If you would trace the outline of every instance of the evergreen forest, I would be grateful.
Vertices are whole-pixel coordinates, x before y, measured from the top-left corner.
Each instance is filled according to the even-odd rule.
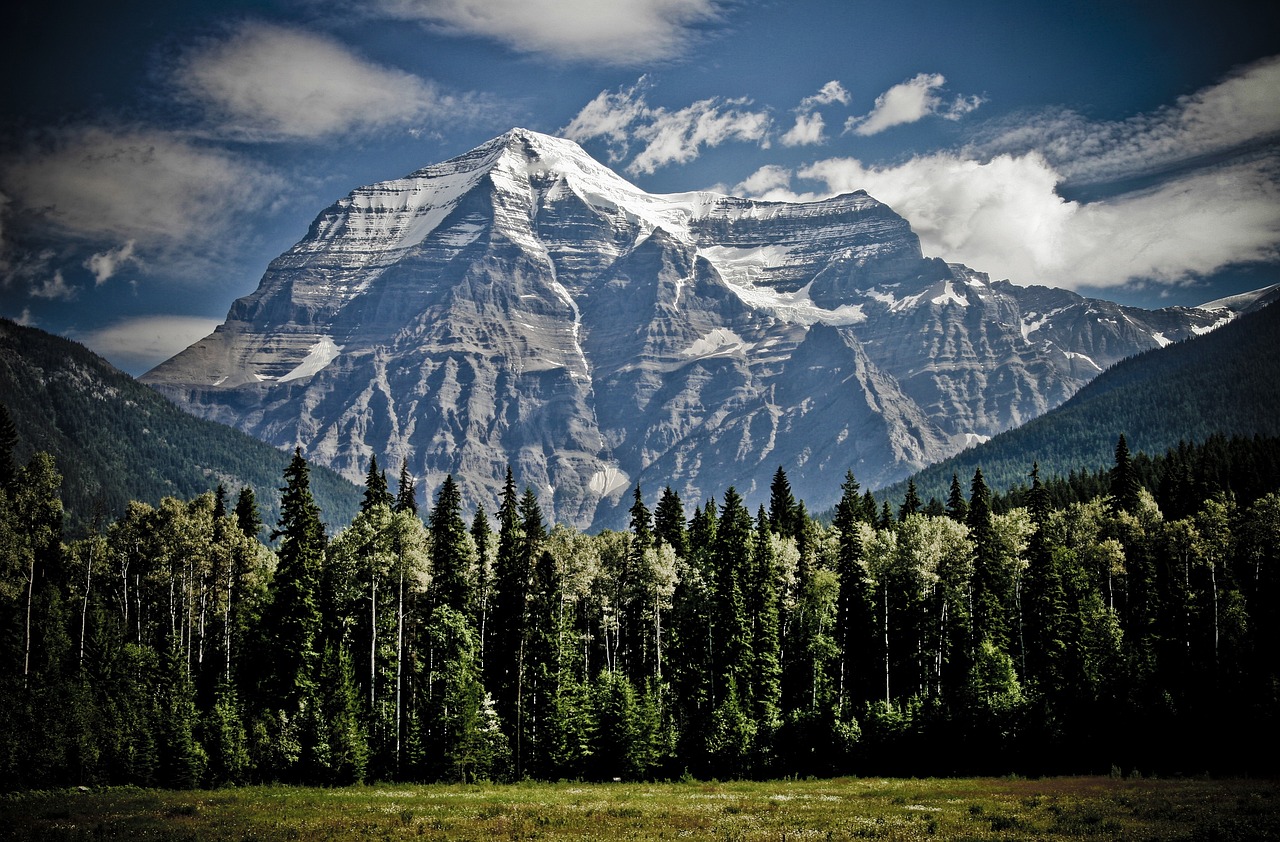
[[[911,485],[899,505],[876,499],[847,473],[830,520],[811,518],[779,467],[766,506],[750,512],[735,488],[688,506],[668,487],[650,504],[639,486],[631,494],[628,530],[586,534],[546,522],[531,489],[520,490],[510,470],[497,501],[464,501],[452,479],[444,480],[428,511],[418,512],[413,478],[370,462],[360,512],[331,538],[312,492],[309,465],[297,451],[282,476],[280,513],[268,546],[253,488],[129,505],[120,517],[73,541],[63,533],[62,476],[47,453],[16,463],[13,426],[3,415],[0,442],[0,790],[120,784],[185,788],[272,781],[329,785],[374,781],[734,779],[845,775],[1273,773],[1280,683],[1280,479],[1253,471],[1215,471],[1211,454],[1270,452],[1273,439],[1189,446],[1156,462],[1130,454],[1123,435],[1093,497],[1029,465],[1026,486],[1013,496],[994,498],[979,468],[944,501],[922,502]]]

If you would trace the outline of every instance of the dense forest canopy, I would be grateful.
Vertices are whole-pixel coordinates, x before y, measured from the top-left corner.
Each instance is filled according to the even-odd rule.
[[[17,464],[6,413],[0,437],[0,788],[124,783],[188,788],[267,780],[335,784],[374,780],[737,778],[797,775],[1109,772],[1274,772],[1280,669],[1280,493],[1274,440],[1215,440],[1149,460],[1119,439],[1097,495],[1079,477],[1042,479],[1035,465],[1017,494],[993,497],[981,470],[925,503],[911,487],[897,506],[866,493],[849,473],[829,523],[811,518],[779,467],[766,507],[751,513],[733,488],[689,508],[667,487],[654,499],[633,489],[628,530],[589,535],[545,522],[535,496],[508,473],[500,500],[467,502],[447,480],[423,518],[403,465],[394,489],[375,459],[369,467],[361,510],[348,527],[329,537],[300,452],[285,469],[273,549],[266,544],[253,490],[136,504],[89,536],[69,541],[62,531],[61,475],[46,453]]]

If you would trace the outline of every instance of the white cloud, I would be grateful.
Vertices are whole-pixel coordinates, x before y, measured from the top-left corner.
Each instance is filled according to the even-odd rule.
[[[827,189],[809,193],[794,192],[788,170],[765,168],[737,187],[763,199],[802,201],[863,189],[904,216],[921,239],[923,252],[1024,284],[1039,283],[1068,288],[1121,285],[1136,280],[1177,284],[1235,263],[1276,258],[1280,235],[1280,190],[1274,165],[1252,162],[1195,173],[1152,189],[1090,203],[1066,201],[1055,191],[1063,177],[1040,154],[999,155],[985,162],[942,152],[888,167],[869,167],[854,159],[836,158],[819,161],[796,172],[794,177],[822,182]]]
[[[0,184],[11,200],[10,212],[25,214],[28,221],[37,220],[72,238],[96,243],[133,241],[138,253],[203,248],[224,248],[226,235],[233,225],[242,225],[243,213],[269,203],[285,186],[278,175],[225,151],[206,147],[169,133],[146,129],[113,129],[90,127],[62,131],[38,148],[32,147],[0,163]],[[137,260],[139,255],[130,250],[130,259]]]
[[[1072,111],[1059,111],[1001,122],[974,146],[974,154],[982,155],[1038,149],[1067,179],[1087,183],[1164,169],[1211,156],[1228,154],[1250,146],[1274,146],[1280,130],[1280,55],[1240,68],[1219,83],[1178,99],[1174,104],[1121,121],[1093,122]]]
[[[94,254],[83,263],[84,267],[92,272],[95,278],[95,285],[100,286],[116,274],[125,265],[139,262],[134,253],[136,241],[132,239],[117,248]]]
[[[336,134],[403,125],[460,112],[464,106],[439,92],[435,86],[411,74],[370,63],[330,38],[296,29],[258,22],[241,24],[226,37],[208,40],[184,54],[173,71],[176,88],[206,109],[218,135],[254,140],[319,138]]]
[[[850,101],[850,94],[838,80],[831,80],[823,85],[817,94],[804,98],[801,102],[799,110],[806,111],[824,105],[829,105],[837,103],[848,105]]]
[[[126,319],[100,329],[73,337],[122,369],[131,373],[140,374],[166,360],[195,342],[210,334],[222,321],[210,318],[161,315]]]
[[[450,33],[490,38],[521,52],[540,53],[567,60],[583,60],[625,65],[683,55],[699,27],[717,21],[721,14],[722,0],[499,0],[380,0],[381,9],[398,17],[423,21]]]
[[[626,167],[627,173],[650,174],[660,167],[673,163],[686,163],[699,157],[704,147],[714,147],[731,140],[757,142],[767,148],[772,119],[766,110],[752,110],[750,100],[714,98],[705,99],[675,111],[648,106],[644,92],[646,81],[643,77],[636,85],[616,92],[602,92],[582,109],[559,133],[563,136],[580,142],[595,138],[603,138],[610,142],[610,163],[616,163],[626,158],[632,143],[642,143],[643,147]]]
[[[816,112],[806,113],[802,112],[797,114],[795,125],[780,137],[780,142],[785,146],[814,145],[822,142],[824,138],[825,123],[821,114]]]
[[[766,147],[771,120],[767,112],[749,110],[749,100],[742,99],[728,100],[706,99],[672,113],[658,108],[649,124],[636,130],[636,135],[647,143],[627,167],[627,172],[642,174],[652,173],[659,167],[672,163],[686,163],[697,158],[703,147],[714,147],[730,140],[757,142]]]
[[[851,117],[846,122],[845,131],[864,136],[873,135],[895,126],[915,122],[927,116],[935,115],[954,120],[976,109],[984,101],[980,96],[957,96],[948,104],[939,93],[946,79],[940,74],[921,73],[911,79],[893,86],[889,90],[877,97],[872,111],[862,117]]]
[[[606,139],[610,145],[609,158],[611,164],[624,160],[629,152],[632,127],[651,118],[654,112],[648,107],[644,93],[648,85],[648,77],[641,77],[634,86],[623,88],[616,92],[602,91],[577,114],[570,123],[559,131],[562,136],[578,141],[600,138]]]
[[[46,277],[39,283],[31,287],[29,294],[33,297],[51,300],[73,300],[77,294],[77,290],[67,284],[61,271],[54,271],[52,275]]]

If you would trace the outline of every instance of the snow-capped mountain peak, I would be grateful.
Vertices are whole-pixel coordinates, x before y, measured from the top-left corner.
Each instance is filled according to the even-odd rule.
[[[862,191],[810,203],[765,202],[710,193],[648,194],[597,162],[571,141],[516,128],[458,157],[353,191],[320,214],[303,240],[270,264],[257,291],[234,303],[223,326],[143,378],[182,405],[362,479],[371,455],[392,466],[405,458],[429,496],[449,472],[472,501],[495,500],[508,464],[539,496],[548,515],[579,526],[618,524],[619,502],[636,482],[653,489],[669,484],[690,502],[734,485],[752,502],[782,464],[798,494],[823,507],[849,468],[869,487],[881,484],[1054,407],[1115,360],[1210,329],[1222,312],[1181,308],[1150,312],[1081,297],[1065,291],[995,282],[963,266],[925,257],[906,220]]]

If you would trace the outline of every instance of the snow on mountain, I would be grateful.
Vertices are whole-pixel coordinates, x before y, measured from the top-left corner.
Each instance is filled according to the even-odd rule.
[[[517,128],[457,158],[354,191],[320,214],[303,240],[270,264],[257,291],[233,303],[223,326],[142,378],[194,413],[229,423],[283,448],[302,447],[307,456],[360,481],[373,454],[390,467],[405,459],[429,495],[450,472],[468,499],[492,509],[508,464],[538,495],[548,515],[577,526],[619,525],[627,491],[638,482],[651,497],[669,483],[690,505],[733,485],[752,502],[761,499],[776,468],[783,465],[797,493],[818,507],[828,504],[848,468],[870,487],[887,482],[1057,406],[1105,367],[1127,356],[1208,330],[1223,318],[1220,311],[1179,308],[1148,312],[1045,287],[1021,287],[924,255],[906,220],[863,192],[802,204],[754,201],[707,192],[650,195],[622,179],[571,142]]]

